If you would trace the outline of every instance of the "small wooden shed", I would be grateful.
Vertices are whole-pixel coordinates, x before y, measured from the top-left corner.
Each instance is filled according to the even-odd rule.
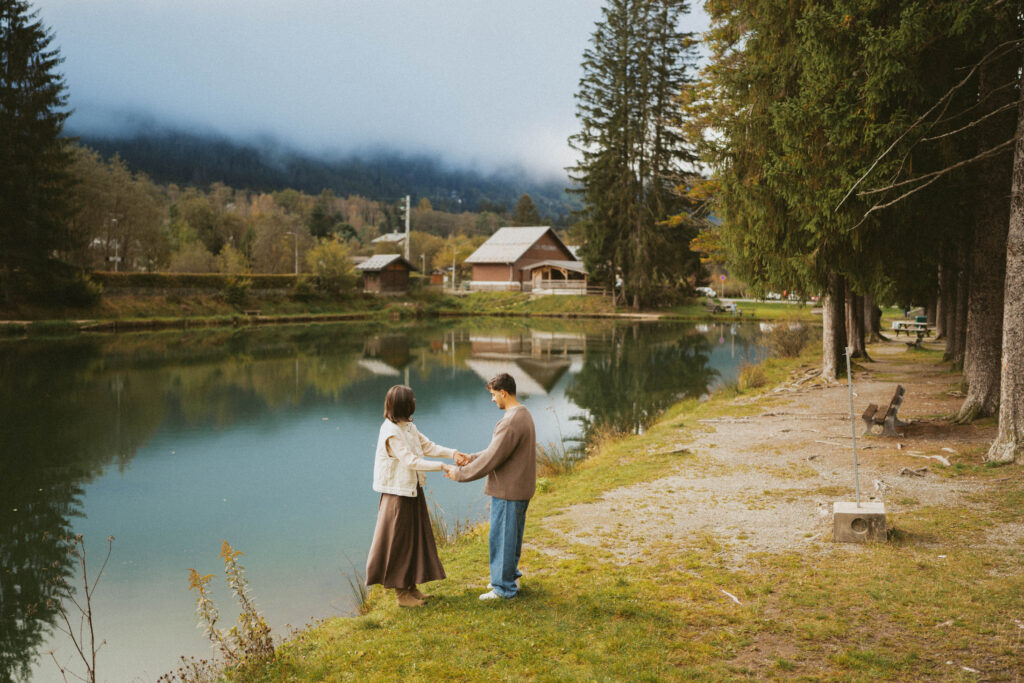
[[[408,291],[411,271],[418,270],[400,254],[378,254],[357,265],[356,269],[363,272],[364,278],[363,288],[365,292],[387,293],[404,293]]]

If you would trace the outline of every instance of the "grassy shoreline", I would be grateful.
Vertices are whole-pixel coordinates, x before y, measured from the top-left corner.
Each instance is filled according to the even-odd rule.
[[[701,457],[680,447],[708,429],[702,419],[756,415],[775,402],[771,389],[816,361],[820,350],[795,360],[767,362],[768,386],[739,396],[735,387],[724,389],[703,403],[691,399],[677,404],[643,435],[606,439],[571,473],[553,477],[530,505],[522,565],[526,574],[521,595],[510,602],[480,603],[477,598],[486,583],[487,527],[477,526],[441,551],[448,579],[428,587],[437,597],[423,610],[400,610],[389,593],[374,588],[362,616],[330,619],[301,631],[281,646],[276,662],[229,674],[240,681],[493,680],[726,680],[749,679],[864,680],[978,680],[970,662],[986,661],[986,680],[1020,680],[1019,654],[1024,632],[1024,535],[999,550],[976,541],[1018,517],[1024,498],[1024,481],[1019,468],[985,468],[978,453],[958,455],[945,477],[971,477],[979,482],[979,500],[969,508],[926,507],[890,516],[890,542],[866,547],[829,546],[817,553],[756,554],[740,569],[725,562],[720,540],[705,534],[684,547],[659,542],[644,548],[643,561],[622,565],[605,546],[565,542],[549,526],[562,512],[619,487],[654,480],[678,468],[701,468]],[[916,362],[933,369],[939,362],[927,353]],[[772,653],[767,666],[750,652]]]
[[[29,307],[0,310],[0,337],[39,336],[64,336],[87,332],[111,332],[327,322],[345,320],[390,320],[414,317],[510,316],[584,318],[634,317],[697,321],[736,322],[785,318],[810,322],[819,319],[809,306],[761,302],[743,304],[741,314],[709,313],[701,300],[687,305],[637,312],[627,308],[613,307],[607,298],[568,296],[531,297],[518,292],[481,292],[455,296],[430,293],[403,297],[356,296],[345,300],[316,300],[301,302],[282,297],[254,299],[242,305],[231,305],[217,295],[171,296],[107,296],[96,306],[84,309]]]

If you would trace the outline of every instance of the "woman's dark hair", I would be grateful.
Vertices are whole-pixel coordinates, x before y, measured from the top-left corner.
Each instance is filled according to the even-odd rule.
[[[386,395],[384,413],[385,418],[395,423],[411,420],[415,409],[415,399],[413,391],[410,387],[403,385],[395,385],[390,388]]]
[[[506,373],[500,373],[494,377],[486,384],[485,388],[489,390],[498,391],[504,391],[513,396],[516,396],[516,386],[514,378],[510,375]]]

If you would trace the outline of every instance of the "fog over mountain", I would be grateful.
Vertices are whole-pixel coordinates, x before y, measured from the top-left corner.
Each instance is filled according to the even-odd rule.
[[[425,196],[435,208],[452,211],[479,210],[481,203],[512,208],[523,193],[530,194],[542,215],[551,222],[564,223],[576,203],[566,192],[568,178],[537,177],[537,173],[513,166],[488,171],[452,163],[435,154],[409,154],[383,148],[367,148],[355,153],[309,153],[270,138],[246,141],[235,140],[210,132],[203,133],[156,127],[135,120],[125,135],[98,135],[68,126],[66,133],[108,158],[117,153],[133,171],[144,173],[158,182],[205,187],[215,182],[256,191],[272,191],[292,188],[316,195],[326,188],[340,196],[359,195],[382,201],[395,201],[409,193],[415,202]]]

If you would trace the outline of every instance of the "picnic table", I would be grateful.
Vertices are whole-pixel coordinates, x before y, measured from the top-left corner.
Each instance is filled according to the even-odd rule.
[[[909,337],[912,332],[917,334],[919,339],[925,336],[930,336],[931,331],[926,322],[922,322],[907,320],[896,320],[892,322],[892,329],[897,337],[901,332],[905,332]]]

